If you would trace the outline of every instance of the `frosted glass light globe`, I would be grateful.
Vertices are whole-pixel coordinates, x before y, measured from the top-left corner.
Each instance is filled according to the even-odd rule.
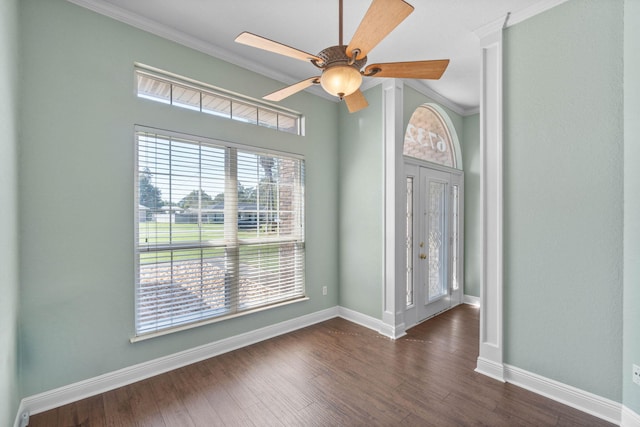
[[[338,65],[325,69],[320,79],[320,83],[324,90],[333,95],[342,98],[351,94],[359,88],[362,82],[362,77],[359,71],[352,66],[346,65]]]

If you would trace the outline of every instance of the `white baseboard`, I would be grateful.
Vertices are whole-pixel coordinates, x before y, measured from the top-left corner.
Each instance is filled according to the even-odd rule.
[[[481,303],[481,301],[479,297],[474,296],[465,294],[464,296],[463,303],[480,307]]]
[[[25,410],[23,403],[23,401],[21,401],[19,405],[18,409],[14,423],[14,427],[24,427],[28,426],[29,420],[29,412]]]
[[[22,413],[35,414],[133,383],[163,373],[231,351],[271,338],[309,326],[338,316],[338,306],[327,309],[235,336],[128,367],[22,399],[16,419],[16,426],[20,426],[19,422]]]
[[[477,363],[477,367],[474,371],[502,382],[505,382],[504,369],[504,365],[500,363],[497,363],[487,359],[478,356]]]
[[[382,326],[377,330],[378,333],[387,337],[393,340],[395,340],[407,335],[406,330],[407,329],[405,323],[401,323],[397,325],[393,326],[382,322]]]
[[[382,320],[372,317],[350,309],[340,306],[338,309],[338,316],[352,322],[377,332],[382,335],[394,340],[406,335],[406,327],[404,323],[402,323],[393,327],[387,324]]]
[[[351,322],[355,323],[359,325],[378,332],[382,329],[384,325],[382,320],[378,319],[344,307],[338,306],[338,316]]]
[[[240,348],[330,319],[340,317],[390,337],[395,338],[385,332],[386,325],[380,320],[346,308],[334,307],[235,336],[105,374],[22,399],[19,406],[15,421],[15,427],[22,427],[29,416],[123,386]],[[506,381],[526,389],[623,427],[640,427],[640,415],[621,404],[576,388],[509,365],[496,363],[482,358],[478,358],[476,371],[500,381]]]
[[[620,427],[640,427],[640,415],[629,408],[625,406],[622,406],[621,418]]]
[[[513,384],[549,398],[615,424],[621,424],[622,405],[609,399],[594,394],[524,370],[516,367],[504,364],[504,368],[506,381]]]

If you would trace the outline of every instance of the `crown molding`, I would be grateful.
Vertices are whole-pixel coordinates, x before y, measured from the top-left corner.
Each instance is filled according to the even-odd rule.
[[[412,79],[396,79],[427,97],[458,114],[462,116],[468,116],[480,113],[479,112],[479,107],[464,108],[428,87],[423,81]],[[364,81],[360,88],[363,92],[371,88],[384,83],[385,79],[377,78],[379,79],[372,79]]]
[[[66,0],[71,3],[116,20],[136,28],[182,45],[243,68],[257,73],[285,84],[292,84],[297,83],[299,79],[271,68],[247,59],[211,43],[166,26],[155,21],[113,5],[97,0]],[[328,94],[320,88],[315,85],[305,90],[327,100],[336,101],[335,97]]]
[[[541,0],[539,2],[519,11],[511,13],[506,21],[506,17],[502,17],[479,28],[472,32],[481,40],[486,36],[502,29],[510,27],[555,7],[567,1],[568,0]]]
[[[247,59],[211,43],[166,26],[155,21],[113,5],[99,0],[66,0],[71,3],[139,29],[190,48],[264,76],[286,84],[296,84],[300,79]],[[474,114],[478,112],[478,108],[466,109],[453,102],[431,89],[422,82],[415,80],[404,80],[412,88],[440,103],[444,106],[463,116]],[[327,100],[335,102],[341,102],[337,98],[327,93],[316,84],[304,90]],[[363,91],[382,83],[379,79],[373,80],[368,78],[361,87]]]
[[[426,83],[420,80],[410,79],[412,80],[403,80],[406,85],[437,102],[443,106],[462,116],[467,116],[479,113],[479,107],[465,108],[443,96],[426,85]]]

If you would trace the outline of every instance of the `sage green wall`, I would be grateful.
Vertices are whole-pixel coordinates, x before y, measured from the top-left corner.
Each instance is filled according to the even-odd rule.
[[[504,40],[504,325],[505,363],[616,401],[621,402],[623,208],[623,124],[622,117],[623,0],[571,0],[506,30]]]
[[[384,236],[383,231],[383,213],[384,209],[383,190],[384,186],[383,163],[382,90],[380,84],[364,92],[369,104],[368,108],[349,114],[343,102],[340,104],[339,125],[339,175],[340,179],[339,202],[340,211],[339,234],[339,258],[340,306],[351,309],[381,320],[382,312],[383,253]]]
[[[465,295],[480,297],[481,282],[482,244],[481,224],[480,175],[481,170],[480,155],[480,121],[479,114],[463,117],[463,128],[461,142],[461,148],[463,160],[465,195],[464,196],[465,209],[464,216],[464,291]]]
[[[133,68],[134,60],[257,98],[283,85],[277,82],[94,13],[63,0],[22,0],[20,25],[22,41],[21,60],[23,65],[20,91],[23,102],[19,183],[21,230],[20,266],[21,284],[21,377],[23,396],[27,396],[330,307],[338,305],[337,184],[337,104],[303,92],[288,99],[285,105],[306,114],[306,137],[300,137],[135,98]],[[308,301],[269,310],[132,344],[128,340],[134,331],[134,268],[133,233],[134,123],[305,155],[306,161],[306,277]],[[328,296],[322,296],[322,286],[328,286]]]
[[[3,206],[0,210],[0,424],[9,426],[13,424],[17,409],[19,392],[18,387],[18,300],[19,292],[18,269],[18,221],[17,168],[18,124],[17,62],[18,58],[18,0],[8,0],[0,2],[0,184],[0,193]]]
[[[640,58],[640,50],[637,45],[640,40],[640,0],[626,0],[624,8],[624,201],[624,343],[622,369],[623,391],[623,404],[640,415],[640,387],[632,382],[632,364],[640,365],[640,194],[640,119]]]
[[[383,224],[384,199],[382,190],[384,187],[382,85],[377,85],[365,92],[369,104],[369,108],[350,115],[343,104],[340,110],[340,151],[339,155],[340,171],[340,225],[339,229],[340,261],[340,305],[378,319],[382,317],[383,247],[384,243]],[[403,129],[405,129],[414,110],[423,103],[434,103],[434,101],[411,87],[403,85]],[[442,107],[449,117],[460,140],[463,159],[465,155],[462,140],[464,132],[463,117],[447,108]],[[470,137],[469,145],[479,144],[479,123],[476,117],[477,134],[473,136],[473,119],[469,127]],[[480,148],[475,146],[476,154]],[[474,235],[473,229],[469,235]]]

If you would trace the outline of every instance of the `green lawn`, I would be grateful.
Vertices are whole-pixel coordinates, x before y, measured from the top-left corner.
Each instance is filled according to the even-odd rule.
[[[200,241],[202,236],[202,240],[219,240],[221,244],[224,236],[224,225],[220,223],[204,223],[201,228],[196,224],[185,224],[147,221],[139,223],[139,244],[152,243],[170,243],[170,236],[173,236],[173,243],[180,242],[193,242]],[[238,237],[241,239],[258,238],[258,230],[254,229],[238,230]],[[261,237],[267,235],[263,228],[260,232]]]
[[[223,224],[203,224],[201,228],[196,224],[180,224],[148,221],[139,223],[139,244],[143,247],[147,244],[160,244],[198,242],[202,240],[223,244],[223,238],[224,228]],[[204,259],[223,259],[225,247],[212,247],[211,248],[179,249],[159,251],[140,252],[140,264],[159,263],[174,261],[184,261]],[[251,252],[260,251],[260,268],[270,270],[277,270],[279,266],[280,244],[276,243],[264,244],[241,245],[239,249],[242,262],[248,264],[255,264],[258,257],[251,256]],[[254,229],[238,230],[238,239],[253,239],[275,233],[268,233]]]

